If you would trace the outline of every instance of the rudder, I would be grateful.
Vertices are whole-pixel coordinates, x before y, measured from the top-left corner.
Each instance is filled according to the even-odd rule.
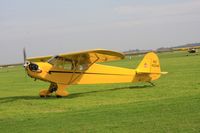
[[[148,79],[150,81],[158,79],[162,73],[161,72],[159,59],[157,55],[153,52],[148,52],[150,53],[147,53],[141,62],[138,66],[136,70],[136,72],[138,75],[139,76],[143,75],[144,76],[148,76],[147,80]]]

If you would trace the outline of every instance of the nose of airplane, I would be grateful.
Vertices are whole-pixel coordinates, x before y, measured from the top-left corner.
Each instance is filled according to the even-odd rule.
[[[38,64],[27,61],[26,61],[23,66],[24,66],[24,67],[27,71],[28,69],[33,72],[41,72],[41,71]]]
[[[41,73],[42,71],[39,66],[38,64],[34,63],[31,62],[27,60],[27,58],[25,48],[23,50],[24,64],[25,65],[23,65],[26,71],[30,70],[30,71],[34,72]]]
[[[23,64],[24,68],[27,68],[30,64],[30,62],[29,61],[25,61],[24,66]]]

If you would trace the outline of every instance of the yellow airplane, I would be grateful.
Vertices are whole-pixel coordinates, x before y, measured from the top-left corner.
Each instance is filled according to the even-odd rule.
[[[161,74],[165,74],[168,72],[161,72],[159,60],[158,56],[152,52],[146,54],[144,58],[136,69],[132,69],[117,67],[98,64],[97,63],[124,59],[126,57],[121,53],[113,51],[101,49],[97,49],[93,50],[78,52],[76,53],[62,54],[55,56],[49,56],[30,58],[27,59],[25,49],[24,50],[24,67],[28,75],[32,78],[42,80],[50,83],[49,89],[44,89],[39,92],[40,97],[45,97],[49,96],[54,92],[57,97],[66,96],[70,94],[65,90],[69,85],[84,84],[94,84],[111,83],[146,82],[150,82],[159,78]]]

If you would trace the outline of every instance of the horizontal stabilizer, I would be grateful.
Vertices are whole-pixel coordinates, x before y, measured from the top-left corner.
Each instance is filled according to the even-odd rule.
[[[161,72],[161,74],[166,75],[164,74],[168,74],[168,72]]]

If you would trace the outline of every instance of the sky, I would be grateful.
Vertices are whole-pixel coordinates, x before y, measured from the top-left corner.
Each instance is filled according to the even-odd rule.
[[[168,47],[192,43],[200,42],[200,0],[135,0],[0,0],[0,64],[5,64],[18,63],[23,61],[23,56],[22,51],[25,46],[28,57],[50,55],[90,49],[100,48],[118,51],[124,51],[132,49],[155,49],[161,47]]]

